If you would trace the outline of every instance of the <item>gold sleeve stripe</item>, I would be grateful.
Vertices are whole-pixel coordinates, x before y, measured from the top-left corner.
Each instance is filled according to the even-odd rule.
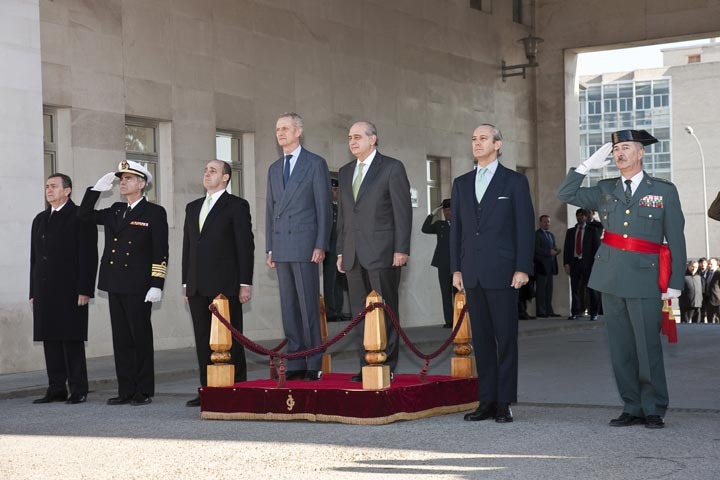
[[[167,272],[167,268],[165,262],[162,263],[164,264],[152,264],[152,268],[151,275],[152,277],[165,278],[166,278]]]

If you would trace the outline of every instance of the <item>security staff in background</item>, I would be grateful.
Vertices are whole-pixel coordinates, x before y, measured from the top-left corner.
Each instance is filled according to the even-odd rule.
[[[107,400],[108,405],[119,405],[123,404],[144,405],[151,403],[154,392],[154,366],[153,333],[150,319],[153,302],[160,302],[167,269],[168,253],[168,228],[166,212],[163,207],[147,201],[143,193],[152,180],[152,176],[146,168],[137,162],[127,160],[120,163],[117,172],[111,172],[101,177],[93,187],[88,188],[82,201],[78,214],[82,219],[89,219],[105,227],[105,247],[100,263],[98,289],[108,292],[116,372],[118,380],[118,396]],[[109,208],[93,210],[101,192],[110,191],[116,178],[120,179],[119,192],[128,202],[116,202]]]
[[[441,204],[430,214],[426,218],[422,226],[421,231],[426,234],[433,234],[437,236],[437,242],[431,262],[431,265],[437,268],[441,295],[444,320],[443,328],[451,328],[453,323],[453,297],[457,290],[452,286],[452,273],[450,269],[450,224],[452,216],[451,205],[451,199],[444,199]],[[442,210],[443,218],[435,221],[436,215]]]
[[[45,187],[45,196],[49,207],[34,218],[31,231],[30,282],[29,300],[33,310],[33,341],[42,341],[49,383],[45,396],[32,402],[37,404],[61,401],[71,404],[86,402],[88,387],[85,348],[88,332],[88,301],[94,294],[98,258],[97,251],[97,229],[94,224],[77,218],[77,207],[70,198],[72,191],[71,178],[61,173],[54,173],[48,177]]]
[[[327,321],[339,321],[344,320],[343,313],[343,302],[344,298],[342,285],[344,279],[344,275],[337,271],[336,265],[337,261],[337,242],[338,188],[339,184],[337,178],[331,178],[332,218],[332,226],[330,231],[329,248],[323,261],[323,292]]]
[[[644,146],[654,144],[658,140],[643,130],[622,130],[612,134],[612,142],[604,145],[576,169],[572,169],[558,190],[558,197],[562,201],[588,209],[598,210],[605,230],[601,245],[597,252],[588,287],[602,292],[604,314],[608,330],[611,359],[619,392],[625,405],[620,417],[611,420],[609,425],[618,427],[643,424],[648,428],[662,428],[669,401],[660,336],[662,299],[679,297],[683,288],[686,262],[686,245],[684,235],[684,218],[676,187],[669,181],[653,177],[643,170]],[[588,171],[602,168],[610,162],[606,159],[611,150],[621,177],[602,180],[594,187],[580,187]]]

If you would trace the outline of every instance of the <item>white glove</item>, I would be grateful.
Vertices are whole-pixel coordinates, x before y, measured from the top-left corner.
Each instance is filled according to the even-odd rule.
[[[592,155],[578,166],[575,171],[580,174],[586,175],[589,170],[596,170],[604,167],[610,163],[610,160],[607,158],[612,150],[612,143],[608,142],[601,147]]]
[[[116,177],[114,172],[110,172],[101,177],[92,188],[92,190],[100,192],[108,191],[112,189],[113,183],[117,177]]]
[[[145,298],[145,302],[155,303],[160,301],[162,297],[162,290],[159,288],[155,287],[151,287],[148,291]]]
[[[679,298],[682,292],[679,290],[671,288],[668,288],[667,292],[666,293],[662,293],[661,299],[664,300],[676,298]]]
[[[443,209],[442,206],[439,206],[432,211],[432,215],[436,215]]]

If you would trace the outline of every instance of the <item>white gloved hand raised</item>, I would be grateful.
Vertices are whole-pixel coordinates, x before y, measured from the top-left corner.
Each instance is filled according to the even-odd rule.
[[[607,158],[612,150],[612,143],[608,142],[601,147],[592,155],[578,166],[575,171],[580,174],[587,174],[588,171],[602,168],[608,165],[611,161]]]
[[[151,287],[148,291],[145,298],[145,302],[155,303],[160,301],[162,297],[162,290],[159,288],[155,287]]]
[[[92,190],[100,192],[108,191],[112,189],[113,183],[117,177],[116,177],[114,172],[110,172],[101,177],[92,188]]]
[[[661,298],[663,300],[678,298],[679,298],[682,292],[679,290],[671,288],[668,288],[667,292],[666,293],[662,293]]]

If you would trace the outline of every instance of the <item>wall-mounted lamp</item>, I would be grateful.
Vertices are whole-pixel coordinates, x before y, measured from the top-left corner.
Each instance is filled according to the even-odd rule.
[[[507,77],[521,76],[526,79],[526,68],[533,68],[539,66],[537,61],[538,45],[539,43],[543,42],[543,39],[530,34],[527,36],[517,41],[522,42],[528,62],[524,64],[511,65],[507,65],[503,59],[502,64],[502,78],[505,82]]]

